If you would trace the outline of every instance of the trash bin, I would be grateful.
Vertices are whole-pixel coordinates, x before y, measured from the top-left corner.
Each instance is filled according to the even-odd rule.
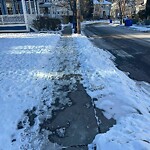
[[[125,22],[125,26],[132,26],[132,20],[130,19],[126,19]]]
[[[110,19],[110,23],[112,23],[112,19]]]

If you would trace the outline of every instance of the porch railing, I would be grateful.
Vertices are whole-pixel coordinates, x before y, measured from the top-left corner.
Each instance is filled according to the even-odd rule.
[[[24,24],[25,23],[24,16],[23,14],[17,14],[15,15],[0,15],[0,23],[1,25],[10,24]]]
[[[33,20],[35,20],[37,16],[36,14],[27,14],[27,17],[28,25],[32,26]]]

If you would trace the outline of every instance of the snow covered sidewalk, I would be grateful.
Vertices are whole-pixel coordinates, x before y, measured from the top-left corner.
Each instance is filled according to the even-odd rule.
[[[98,127],[95,116],[94,109],[92,104],[92,100],[90,98],[87,94],[81,83],[80,65],[77,59],[78,57],[78,52],[75,48],[74,42],[71,36],[62,36],[55,50],[54,60],[50,60],[53,62],[53,66],[55,66],[55,70],[58,74],[58,77],[53,78],[52,95],[52,108],[48,112],[52,111],[52,118],[49,118],[40,125],[43,131],[49,132],[48,138],[52,143],[56,143],[62,146],[67,150],[71,150],[72,148],[81,149],[87,149],[87,145],[92,142],[95,136],[98,132]]]
[[[49,149],[54,150],[63,149],[57,144],[61,144],[61,140],[68,134],[67,130],[71,121],[75,123],[80,118],[80,114],[84,115],[85,119],[82,119],[82,123],[88,118],[91,120],[90,125],[94,122],[86,113],[80,112],[83,107],[78,107],[80,111],[75,112],[76,108],[70,113],[71,109],[65,114],[74,113],[78,115],[77,119],[67,118],[67,124],[63,113],[69,108],[73,108],[76,103],[73,103],[72,99],[80,101],[82,105],[89,113],[92,109],[89,96],[80,95],[80,91],[85,94],[87,92],[93,100],[97,108],[101,109],[105,117],[116,119],[116,124],[110,130],[105,133],[97,135],[91,145],[89,145],[89,149],[94,149],[95,145],[98,150],[137,150],[150,149],[150,87],[148,83],[138,82],[133,81],[124,73],[117,69],[113,62],[114,57],[108,52],[93,46],[85,36],[74,35],[71,37],[61,37],[60,35],[46,34],[1,34],[0,37],[0,95],[0,134],[0,150],[32,149],[43,150]],[[86,139],[89,132],[94,129],[89,126],[85,126],[88,132],[78,132],[81,139]],[[75,134],[73,129],[78,129],[78,127],[74,125],[69,132]],[[85,130],[84,124],[81,124],[79,129]],[[89,100],[84,103],[83,102],[84,97],[85,97]],[[86,89],[86,92],[81,86],[80,81]],[[64,139],[63,143],[67,143],[69,141]],[[96,131],[91,133],[97,134]],[[61,121],[61,126],[58,125]],[[58,115],[60,119],[57,120]],[[98,119],[100,124],[101,120]],[[75,138],[71,141],[74,142]]]
[[[84,88],[80,83],[81,77],[79,64],[77,59],[78,57],[78,51],[76,51],[72,36],[64,37],[60,37],[59,35],[41,34],[3,34],[1,37],[1,47],[3,47],[0,54],[1,64],[1,88],[4,87],[0,94],[1,96],[1,107],[2,105],[0,123],[1,127],[0,132],[2,133],[0,136],[0,149],[4,150],[29,149],[45,150],[48,149],[55,150],[59,149],[63,146],[69,149],[72,147],[85,147],[87,150],[87,145],[92,142],[95,136],[98,132],[98,128],[97,124],[91,99],[86,93]]]

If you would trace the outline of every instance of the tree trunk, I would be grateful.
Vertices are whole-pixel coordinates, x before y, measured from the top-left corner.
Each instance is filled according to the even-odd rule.
[[[123,18],[122,17],[122,9],[121,5],[122,5],[121,1],[119,0],[118,5],[119,3],[119,12],[120,24],[124,23],[122,21]]]
[[[81,12],[80,7],[80,0],[75,1],[77,2],[76,6],[77,12],[77,33],[80,34],[81,34],[81,14],[80,10]]]
[[[150,0],[147,0],[146,7],[146,16],[148,20],[150,17]]]

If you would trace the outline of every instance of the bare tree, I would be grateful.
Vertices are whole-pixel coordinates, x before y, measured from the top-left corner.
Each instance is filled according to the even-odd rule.
[[[132,6],[135,5],[135,0],[118,0],[116,1],[115,1],[118,6],[119,12],[120,23],[121,25],[123,23],[123,19],[126,15],[126,9],[130,6],[134,7]]]

